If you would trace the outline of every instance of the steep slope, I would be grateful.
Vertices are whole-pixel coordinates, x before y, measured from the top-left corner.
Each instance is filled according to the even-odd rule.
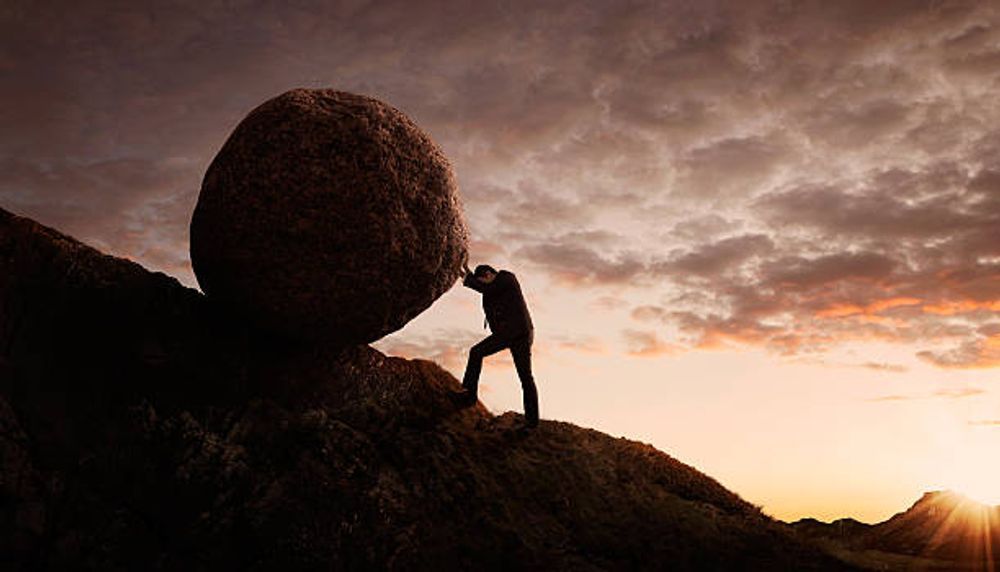
[[[447,395],[459,382],[432,362],[387,357],[365,345],[342,350],[284,345],[213,309],[199,293],[131,262],[104,255],[53,230],[0,210],[0,549],[6,569],[328,569],[785,570],[838,570],[850,567],[801,540],[707,476],[649,446],[560,422],[544,421],[534,434],[517,431],[514,413],[496,417],[481,407],[456,411]]]

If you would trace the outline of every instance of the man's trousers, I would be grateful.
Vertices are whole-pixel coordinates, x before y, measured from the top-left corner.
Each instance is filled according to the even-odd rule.
[[[463,387],[470,392],[473,397],[477,395],[478,383],[484,358],[506,349],[510,350],[522,386],[525,416],[529,424],[537,424],[539,418],[537,390],[531,370],[531,346],[533,342],[533,331],[516,337],[500,336],[494,333],[473,346],[470,350],[468,363],[463,379]]]

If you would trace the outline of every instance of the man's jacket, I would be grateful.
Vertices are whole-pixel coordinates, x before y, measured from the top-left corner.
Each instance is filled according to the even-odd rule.
[[[493,333],[505,337],[515,338],[532,332],[533,326],[526,303],[515,275],[509,271],[501,270],[497,274],[493,281],[488,283],[482,281],[470,273],[464,278],[463,285],[482,293],[483,297],[482,302],[487,321]]]

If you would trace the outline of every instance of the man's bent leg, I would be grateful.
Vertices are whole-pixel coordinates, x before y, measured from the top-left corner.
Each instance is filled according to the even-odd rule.
[[[496,353],[508,347],[507,342],[493,334],[492,334],[474,345],[469,352],[469,357],[462,384],[465,389],[474,397],[477,395],[478,387],[478,383],[481,371],[483,358]]]
[[[517,340],[511,344],[511,351],[516,369],[522,386],[525,416],[528,426],[537,426],[539,419],[539,414],[537,390],[531,369],[531,353],[532,335]]]

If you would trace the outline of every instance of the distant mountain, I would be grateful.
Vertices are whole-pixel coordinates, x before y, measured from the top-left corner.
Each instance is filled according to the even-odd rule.
[[[951,491],[928,492],[907,510],[874,527],[866,536],[866,545],[895,552],[955,560],[981,560],[992,554],[1000,557],[1000,507],[990,507]]]
[[[1000,566],[1000,506],[987,506],[953,491],[936,491],[926,493],[908,509],[881,523],[869,525],[848,519],[825,523],[812,519],[803,519],[789,525],[803,538],[828,542],[828,548],[843,555],[847,552],[856,552],[854,561],[863,564],[879,561],[887,564],[890,569],[906,569],[916,565],[913,560],[895,558],[886,555],[899,555],[919,559],[921,567],[933,569],[961,569],[994,570]],[[864,553],[868,557],[856,557]]]
[[[811,538],[830,538],[843,541],[850,542],[862,536],[869,531],[873,525],[863,523],[851,518],[842,518],[829,523],[823,522],[813,518],[803,518],[791,524],[799,535]]]
[[[365,345],[345,348],[291,346],[254,331],[244,321],[219,311],[200,293],[127,260],[107,256],[49,228],[0,210],[0,557],[3,570],[756,570],[856,570],[762,513],[711,478],[648,445],[547,419],[533,433],[518,429],[520,415],[493,416],[482,406],[457,410],[449,396],[460,383],[433,362],[388,357]]]

